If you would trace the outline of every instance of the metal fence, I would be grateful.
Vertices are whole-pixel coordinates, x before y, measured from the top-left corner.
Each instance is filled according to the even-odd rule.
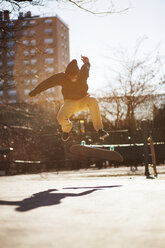
[[[0,172],[6,168],[5,173],[10,174],[36,172],[47,170],[61,170],[86,168],[90,167],[93,161],[87,160],[80,158],[79,160],[69,153],[68,149],[66,149],[66,145],[61,141],[60,132],[55,126],[51,128],[45,128],[46,132],[36,133],[31,129],[19,127],[14,127],[0,126],[0,140],[1,144],[0,148],[1,152],[0,161]],[[120,165],[124,166],[141,165],[145,164],[144,139],[144,131],[142,127],[136,130],[123,130],[109,131],[110,137],[103,142],[99,141],[96,132],[74,133],[72,135],[70,143],[67,144],[68,147],[74,143],[81,143],[82,140],[86,140],[86,144],[95,144],[95,145],[109,150],[112,145],[115,150],[122,154],[124,158],[124,162]],[[151,128],[146,122],[147,126],[145,133],[146,137],[152,135],[154,143],[157,162],[157,164],[164,163],[165,161],[165,141],[164,130]],[[151,154],[149,142],[147,142],[147,153],[148,158],[147,162],[151,164]],[[11,155],[8,161],[8,155],[4,153],[4,149],[7,149],[11,147],[14,149],[9,153],[13,155],[11,163]],[[95,161],[96,167],[101,168],[102,166],[99,161]]]

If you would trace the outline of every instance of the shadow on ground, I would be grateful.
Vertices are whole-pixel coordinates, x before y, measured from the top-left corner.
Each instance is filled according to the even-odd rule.
[[[114,185],[112,186],[106,186],[86,187],[78,187],[62,188],[65,189],[74,189],[72,190],[81,189],[90,189],[79,193],[60,193],[58,189],[51,189],[37,193],[28,198],[26,198],[21,201],[10,201],[0,200],[0,205],[5,205],[18,206],[15,210],[20,212],[24,212],[32,210],[40,207],[56,205],[61,203],[61,200],[67,197],[78,197],[87,195],[99,190],[110,189],[116,187],[120,187],[123,185]],[[54,192],[56,193],[51,193]]]

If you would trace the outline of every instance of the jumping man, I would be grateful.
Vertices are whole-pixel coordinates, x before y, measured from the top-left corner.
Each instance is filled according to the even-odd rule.
[[[88,91],[88,87],[87,80],[89,76],[90,63],[88,58],[84,56],[80,56],[83,62],[83,65],[80,70],[75,59],[70,62],[66,68],[65,72],[58,73],[45,80],[39,84],[36,88],[29,93],[29,96],[33,97],[42,92],[50,88],[54,87],[58,85],[62,86],[62,92],[64,99],[64,103],[61,107],[57,115],[57,119],[62,128],[63,133],[62,134],[62,140],[66,142],[69,138],[71,129],[72,129],[72,124],[70,120],[70,117],[77,112],[89,109],[92,119],[94,128],[98,133],[100,139],[103,139],[109,136],[107,132],[103,130],[103,126],[99,108],[97,100],[93,97],[89,95]]]

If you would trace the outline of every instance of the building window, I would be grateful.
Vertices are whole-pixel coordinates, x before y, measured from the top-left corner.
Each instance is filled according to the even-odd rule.
[[[32,78],[32,84],[34,85],[38,83],[38,79],[34,78],[33,80]]]
[[[29,41],[27,40],[23,40],[22,44],[27,46],[29,43]]]
[[[28,22],[27,21],[23,21],[22,24],[23,27],[27,27],[28,26]]]
[[[4,92],[1,90],[0,91],[0,96],[2,96]]]
[[[36,21],[34,20],[30,20],[29,24],[30,22],[30,25],[35,25],[36,23]]]
[[[31,65],[36,65],[37,61],[37,59],[32,59],[31,61]]]
[[[44,29],[44,33],[47,34],[52,34],[52,28],[47,28],[49,29]]]
[[[29,31],[26,30],[22,31],[22,35],[25,36],[29,35],[28,34],[28,32]]]
[[[6,35],[7,39],[8,38],[14,37],[15,33],[16,32],[7,32]]]
[[[7,74],[10,76],[14,76],[15,72],[16,71],[10,70],[12,71],[8,71]]]
[[[31,30],[30,33],[31,36],[35,35],[36,31],[35,30]]]
[[[2,57],[3,53],[4,52],[0,51],[0,57]]]
[[[32,69],[31,72],[33,75],[37,73],[39,71],[36,69]]]
[[[30,90],[29,89],[25,89],[24,92],[25,95],[29,95]]]
[[[8,102],[9,104],[16,103],[16,100],[14,99],[10,100],[8,100]]]
[[[46,48],[45,51],[46,54],[53,54],[54,53],[54,49],[52,48]]]
[[[15,81],[13,80],[8,80],[7,83],[9,86],[14,86],[15,85]]]
[[[45,67],[45,72],[49,73],[53,73],[54,72],[54,68],[52,67],[47,67],[46,69]]]
[[[31,40],[31,45],[34,46],[36,45],[36,40]]]
[[[30,84],[30,80],[29,79],[25,79],[24,81],[25,85],[29,85]]]
[[[17,93],[16,90],[8,90],[8,96],[16,96]]]
[[[15,45],[15,41],[8,41],[7,43],[6,41],[6,46],[9,47],[9,48],[14,46]]]
[[[46,38],[48,39],[44,39],[45,44],[52,44],[53,42],[53,38]]]
[[[27,75],[29,74],[29,70],[27,68],[25,71],[24,69],[24,74]]]
[[[6,26],[9,28],[14,28],[14,23],[6,23]]]
[[[8,51],[7,54],[8,59],[10,57],[14,57],[15,55],[15,51],[14,50],[12,51]]]
[[[47,93],[54,93],[55,92],[55,88],[51,88],[47,90]]]
[[[4,66],[3,65],[3,62],[1,60],[0,62],[0,67]]]
[[[14,61],[8,61],[7,64],[8,67],[10,67],[14,66]]]
[[[2,86],[4,81],[2,79],[0,82],[0,88]]]
[[[23,52],[24,56],[28,56],[29,55],[29,51],[26,50]]]
[[[24,60],[24,65],[29,65],[29,60]]]
[[[34,49],[33,48],[30,52],[33,57],[36,53],[36,50]]]
[[[53,64],[54,62],[54,58],[46,58],[45,61],[46,64]]]
[[[44,22],[46,24],[52,24],[52,19],[45,19]]]

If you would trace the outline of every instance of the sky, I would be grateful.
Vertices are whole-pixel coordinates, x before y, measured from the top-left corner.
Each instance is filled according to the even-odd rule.
[[[45,7],[39,6],[24,8],[23,12],[30,10],[33,15],[39,14],[42,15],[48,15],[52,16],[57,14],[69,27],[70,41],[70,59],[76,58],[80,67],[82,64],[80,57],[82,55],[88,56],[91,64],[90,76],[88,80],[89,88],[89,92],[95,92],[103,89],[109,84],[114,84],[115,71],[119,71],[119,67],[115,63],[113,59],[117,50],[121,50],[131,54],[137,43],[138,38],[145,37],[145,39],[141,53],[147,53],[157,48],[159,49],[161,55],[165,57],[165,34],[164,30],[165,18],[165,0],[118,0],[112,1],[116,4],[116,8],[126,8],[131,3],[130,9],[126,12],[122,14],[111,14],[100,17],[86,12],[70,4],[57,4],[57,1],[49,0]],[[105,6],[106,7],[109,0],[100,0],[97,7],[101,9]]]

